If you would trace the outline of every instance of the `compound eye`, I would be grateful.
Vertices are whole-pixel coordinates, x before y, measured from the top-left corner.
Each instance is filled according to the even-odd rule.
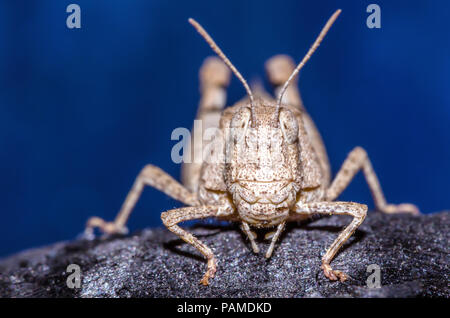
[[[299,128],[298,127],[297,119],[295,117],[290,111],[285,109],[281,109],[280,111],[279,120],[280,125],[285,141],[289,144],[291,144],[297,141]]]
[[[231,128],[245,128],[245,127],[248,123],[250,119],[251,111],[248,107],[241,107],[233,116],[232,120],[231,121]]]
[[[247,107],[242,107],[234,114],[230,124],[231,132],[232,135],[234,140],[237,141],[239,140],[244,136],[250,121],[251,114],[251,110]]]

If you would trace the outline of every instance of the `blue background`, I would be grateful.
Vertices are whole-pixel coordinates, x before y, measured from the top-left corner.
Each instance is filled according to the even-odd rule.
[[[1,1],[0,9],[0,255],[10,254],[21,249],[73,238],[81,232],[88,217],[95,214],[110,220],[114,218],[137,174],[146,163],[154,163],[178,179],[181,167],[171,161],[170,152],[175,142],[169,139],[175,127],[191,127],[199,97],[197,70],[205,57],[213,53],[187,22],[188,17],[194,17],[205,26],[234,63],[249,80],[264,76],[263,63],[274,54],[286,53],[300,60],[334,9],[342,8],[343,12],[320,48],[302,71],[299,84],[305,104],[321,130],[335,173],[353,146],[361,145],[368,151],[389,202],[414,202],[426,213],[449,208],[450,152],[450,43],[448,14],[450,6],[448,1],[376,1],[381,6],[382,29],[367,29],[366,24],[368,1],[114,1],[110,0],[82,1],[29,1]],[[161,225],[160,212],[181,205],[153,189],[146,189],[129,222],[130,230]],[[373,205],[369,191],[360,174],[341,198]],[[72,31],[66,27],[66,6],[73,2],[81,5],[82,29]],[[233,78],[229,91],[229,105],[246,93],[237,80]]]

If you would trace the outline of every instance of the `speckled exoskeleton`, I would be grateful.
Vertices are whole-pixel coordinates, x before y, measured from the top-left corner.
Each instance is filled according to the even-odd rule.
[[[88,220],[87,231],[91,231],[96,227],[107,233],[126,233],[126,222],[145,186],[152,186],[188,206],[163,212],[160,217],[167,228],[200,251],[207,260],[207,270],[200,282],[206,286],[216,271],[216,260],[211,249],[190,233],[178,226],[179,222],[213,217],[223,220],[239,222],[255,253],[259,252],[255,234],[250,228],[275,228],[265,236],[271,243],[265,255],[270,259],[276,242],[283,230],[286,222],[305,219],[315,214],[335,214],[352,216],[353,220],[338,236],[322,257],[322,268],[326,277],[332,280],[346,280],[347,274],[331,268],[330,263],[340,248],[363,222],[368,206],[359,203],[334,201],[347,186],[358,171],[362,170],[373,196],[376,208],[385,213],[409,212],[420,213],[414,204],[387,204],[375,172],[364,149],[357,147],[350,153],[332,182],[329,161],[320,135],[302,103],[298,89],[290,83],[296,82],[296,75],[320,44],[325,35],[340,13],[339,9],[329,19],[314,43],[301,62],[296,66],[289,57],[281,55],[271,58],[266,65],[269,81],[274,84],[277,100],[261,89],[252,91],[245,80],[207,33],[195,20],[189,20],[220,58],[212,57],[206,59],[200,71],[201,98],[197,119],[202,120],[203,130],[217,126],[220,132],[212,142],[218,142],[219,147],[213,148],[226,160],[206,160],[184,164],[182,174],[183,184],[179,183],[159,168],[152,165],[145,166],[138,176],[114,222],[106,222],[96,216]],[[230,79],[230,68],[246,89],[248,96],[231,107],[225,109],[226,89]],[[192,153],[201,153],[206,145],[190,147]]]

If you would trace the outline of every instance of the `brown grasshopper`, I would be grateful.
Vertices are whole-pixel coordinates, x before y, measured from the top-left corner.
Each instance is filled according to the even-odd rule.
[[[184,163],[182,173],[183,185],[154,165],[146,165],[138,176],[114,222],[107,222],[97,217],[90,218],[87,224],[87,231],[92,232],[96,226],[106,233],[126,233],[125,224],[145,186],[152,186],[188,206],[163,212],[161,218],[165,226],[183,240],[198,249],[207,260],[207,270],[200,282],[206,286],[216,271],[216,260],[211,249],[190,233],[178,226],[180,222],[211,217],[240,223],[242,230],[248,238],[255,253],[260,251],[255,241],[256,235],[250,228],[276,228],[265,237],[272,240],[265,256],[270,259],[276,243],[287,222],[302,220],[316,214],[327,214],[350,215],[354,219],[339,235],[323,256],[321,269],[330,280],[346,280],[348,276],[342,272],[331,268],[330,263],[338,251],[365,219],[367,206],[359,203],[334,201],[348,185],[357,172],[362,170],[372,194],[377,209],[386,213],[408,212],[419,213],[417,207],[412,204],[393,205],[386,202],[380,184],[365,150],[359,147],[352,150],[332,182],[327,153],[317,128],[303,106],[298,89],[290,84],[295,81],[298,73],[319,45],[342,10],[337,10],[329,19],[312,46],[297,67],[288,56],[275,56],[265,64],[269,79],[279,97],[275,100],[262,90],[254,94],[245,80],[205,30],[193,19],[188,20],[222,60],[210,56],[200,69],[201,98],[197,119],[202,120],[203,128],[217,127],[221,133],[217,138],[222,146],[216,147],[225,160],[217,161],[204,159],[201,163]],[[248,97],[225,109],[226,88],[230,79],[230,68],[246,89]],[[193,146],[191,153],[202,153],[202,148]]]

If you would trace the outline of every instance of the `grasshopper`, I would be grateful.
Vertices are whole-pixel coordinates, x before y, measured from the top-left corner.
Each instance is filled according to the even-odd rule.
[[[344,281],[349,277],[341,271],[332,269],[330,263],[338,251],[365,219],[368,208],[362,203],[335,201],[357,173],[362,170],[373,197],[376,208],[385,213],[420,213],[416,206],[408,203],[396,205],[387,203],[376,175],[366,152],[363,148],[357,147],[351,151],[332,182],[327,153],[320,134],[311,118],[306,111],[297,88],[291,84],[296,82],[296,76],[320,44],[342,10],[337,10],[329,19],[302,61],[296,66],[289,57],[282,55],[275,56],[266,62],[266,71],[278,97],[274,98],[262,90],[253,93],[246,81],[202,26],[193,19],[188,20],[220,58],[210,57],[206,59],[200,70],[201,97],[197,119],[201,120],[204,128],[217,127],[220,133],[216,139],[220,141],[220,146],[213,148],[226,160],[206,160],[182,164],[182,185],[155,165],[146,165],[139,174],[114,222],[107,222],[95,216],[88,220],[86,230],[91,233],[95,227],[106,233],[127,233],[126,223],[145,186],[153,187],[188,206],[167,211],[161,214],[162,221],[169,230],[194,247],[207,259],[207,270],[200,282],[206,286],[216,273],[216,259],[211,249],[193,235],[179,226],[180,222],[214,217],[218,219],[240,223],[242,231],[248,238],[254,253],[259,252],[255,234],[251,228],[275,229],[265,236],[272,241],[264,256],[270,259],[276,243],[287,222],[307,219],[313,215],[348,215],[353,217],[352,221],[338,236],[324,254],[321,267],[325,276],[331,280]],[[230,69],[242,83],[248,95],[233,106],[224,109],[226,101],[226,91],[230,78]],[[202,148],[190,147],[190,153],[202,153]]]

